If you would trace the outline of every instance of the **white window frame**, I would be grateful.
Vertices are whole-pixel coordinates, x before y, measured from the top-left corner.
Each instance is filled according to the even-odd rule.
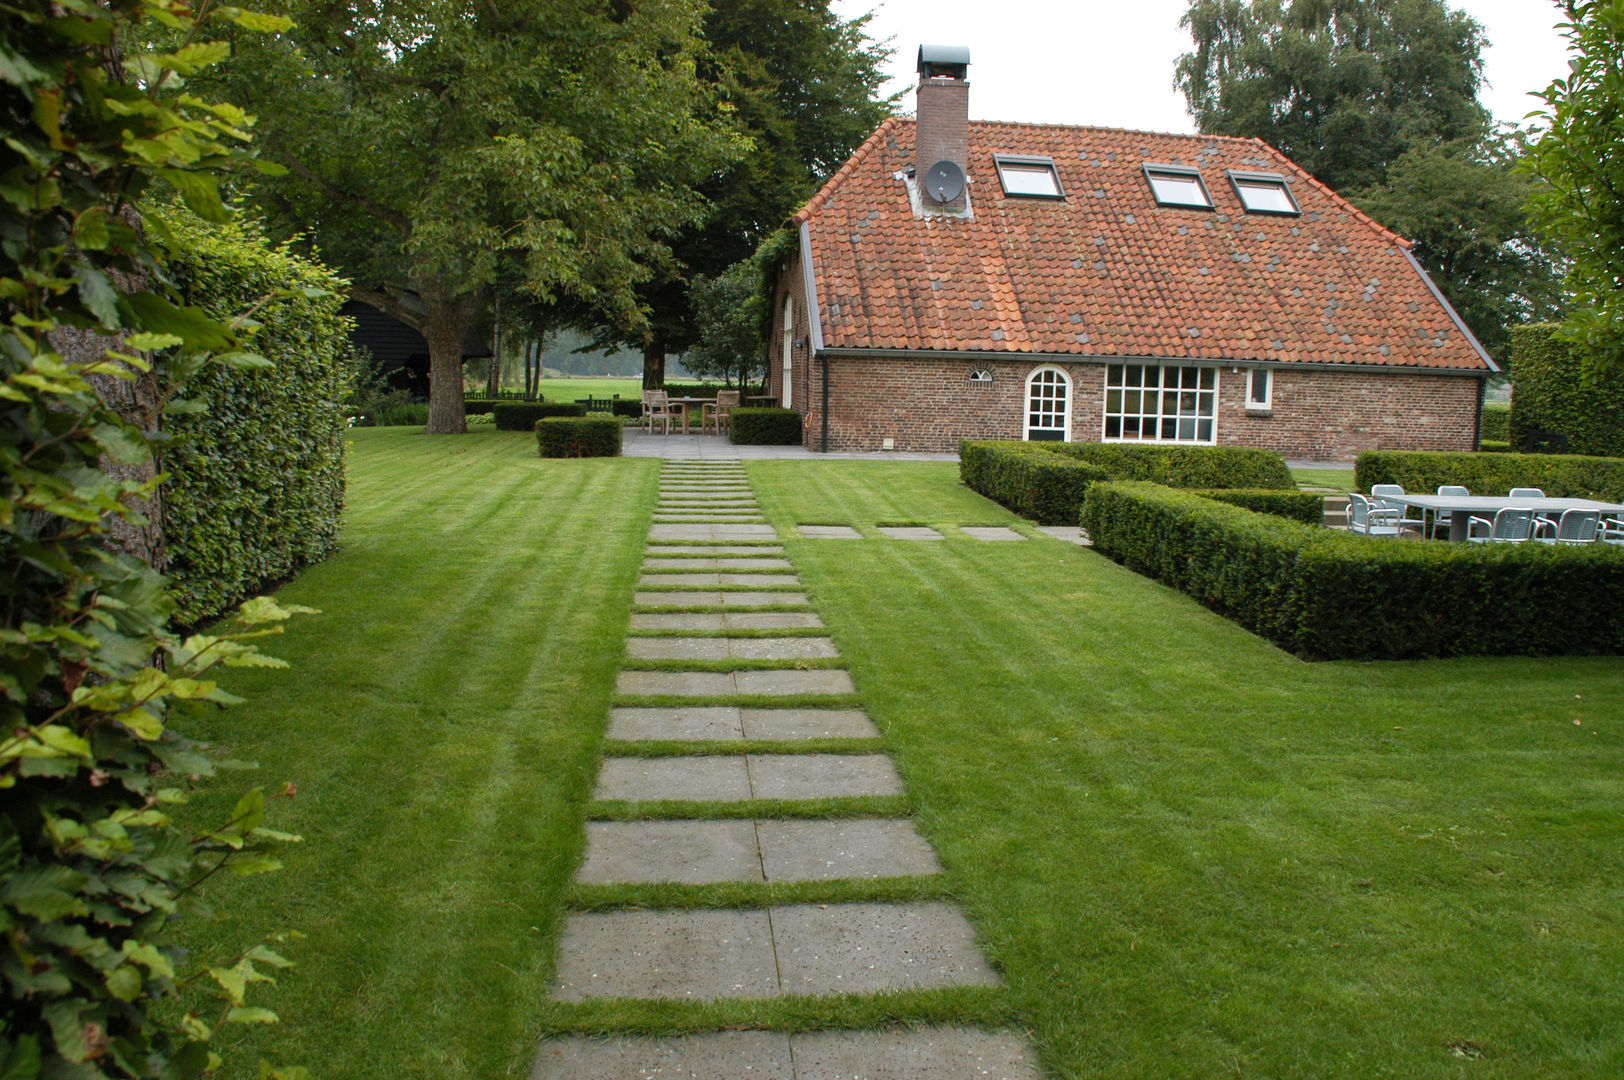
[[[1157,205],[1174,208],[1206,210],[1214,210],[1214,205],[1211,193],[1200,171],[1192,167],[1165,164],[1145,163],[1142,167],[1146,182]],[[1154,182],[1155,176],[1161,176],[1195,181],[1205,199],[1204,203],[1163,199]]]
[[[1272,393],[1274,386],[1273,371],[1267,368],[1249,368],[1247,372],[1245,407],[1248,412],[1267,412],[1272,410]],[[1255,396],[1256,380],[1261,376],[1264,382],[1262,400],[1257,400]]]
[[[1004,195],[1009,198],[1024,198],[1058,200],[1064,200],[1065,194],[1056,166],[1052,158],[1040,157],[1027,157],[1007,155],[995,155],[995,163]],[[1035,192],[1011,191],[1006,176],[1006,165],[1017,171],[1032,171],[1047,170],[1054,184],[1054,192]]]
[[[1301,216],[1301,210],[1286,176],[1276,173],[1261,173],[1227,170],[1226,175],[1243,207],[1247,213],[1280,216]],[[1283,194],[1291,209],[1267,207],[1255,207],[1248,202],[1243,186],[1248,185],[1257,186],[1267,186],[1276,188]]]
[[[1221,373],[1217,366],[1209,364],[1158,364],[1147,362],[1112,364],[1106,366],[1102,404],[1101,441],[1117,443],[1148,443],[1170,445],[1217,445],[1218,429],[1217,408],[1221,391]],[[1132,415],[1137,419],[1155,415],[1155,437],[1145,438],[1140,435],[1126,436],[1121,434],[1129,414],[1121,404],[1114,413],[1109,407],[1113,390],[1122,394],[1125,402],[1126,394],[1153,392],[1158,394],[1156,413],[1150,414],[1142,407]],[[1212,371],[1212,387],[1206,390],[1199,387],[1200,375],[1196,375],[1197,387],[1189,388],[1166,388],[1166,371]],[[1181,405],[1170,415],[1162,411],[1163,400],[1168,393],[1175,394],[1175,401],[1181,401],[1180,394],[1197,393],[1196,414],[1186,415]],[[1157,386],[1149,392],[1142,382],[1138,387],[1127,385],[1126,371],[1129,367],[1138,369],[1156,372]],[[1180,438],[1177,434],[1179,422],[1186,419],[1195,421],[1197,438]],[[1200,426],[1203,419],[1211,423],[1211,438],[1199,439]],[[1200,415],[1200,395],[1209,395],[1210,411],[1206,416]],[[1174,436],[1162,437],[1163,425],[1170,419],[1174,421]],[[1114,370],[1122,370],[1122,384],[1113,386],[1112,374]],[[1113,417],[1119,421],[1119,434],[1112,436],[1109,432]]]
[[[1033,429],[1031,422],[1032,385],[1044,374],[1051,373],[1058,376],[1061,384],[1065,389],[1065,395],[1060,442],[1071,442],[1072,421],[1075,392],[1075,382],[1064,369],[1055,365],[1042,365],[1032,370],[1024,380],[1022,403],[1022,441],[1057,441],[1053,440],[1033,440],[1031,436]],[[1053,428],[1038,428],[1042,431],[1053,431]]]
[[[794,343],[794,309],[793,296],[786,295],[783,310],[783,321],[781,345],[782,384],[781,403],[782,408],[792,408],[792,383],[793,371],[792,354]]]

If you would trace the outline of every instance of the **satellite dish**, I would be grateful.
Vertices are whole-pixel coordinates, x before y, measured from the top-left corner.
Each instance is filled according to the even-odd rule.
[[[930,166],[925,177],[925,189],[930,198],[940,203],[948,203],[958,199],[964,190],[966,181],[964,172],[953,160],[942,159]]]

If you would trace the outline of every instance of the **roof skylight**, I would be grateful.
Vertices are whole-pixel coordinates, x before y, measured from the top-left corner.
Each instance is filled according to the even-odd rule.
[[[1212,201],[1199,172],[1194,169],[1181,166],[1155,165],[1145,164],[1144,171],[1158,205],[1203,208],[1212,208]]]
[[[1013,197],[1027,197],[1060,199],[1064,197],[1053,160],[1049,158],[1035,158],[996,156],[995,161],[1005,195]]]
[[[1227,175],[1247,211],[1253,213],[1296,215],[1301,214],[1284,176],[1277,174],[1255,173],[1242,173],[1230,171]]]

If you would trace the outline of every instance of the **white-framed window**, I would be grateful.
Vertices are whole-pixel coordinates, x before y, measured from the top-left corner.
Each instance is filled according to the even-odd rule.
[[[1049,158],[1021,157],[997,155],[995,161],[1005,196],[1060,199],[1064,197],[1053,160]]]
[[[1133,364],[1107,366],[1103,438],[1107,441],[1145,441],[1214,444],[1216,440],[1215,416],[1219,373],[1215,367]]]
[[[1265,368],[1248,368],[1247,379],[1246,408],[1250,411],[1269,411],[1272,407],[1272,391],[1273,385],[1272,372]]]
[[[781,346],[782,370],[782,382],[781,405],[785,408],[792,408],[792,355],[794,340],[794,311],[793,298],[786,295],[783,311],[782,339]]]
[[[1183,166],[1146,164],[1142,168],[1158,205],[1208,209],[1213,207],[1212,199],[1198,170]]]
[[[1301,212],[1285,178],[1282,174],[1262,173],[1244,173],[1231,170],[1226,173],[1245,209],[1250,213],[1276,214],[1296,216]]]
[[[1070,441],[1071,397],[1071,379],[1058,367],[1046,366],[1035,369],[1027,378],[1024,438],[1029,441]]]

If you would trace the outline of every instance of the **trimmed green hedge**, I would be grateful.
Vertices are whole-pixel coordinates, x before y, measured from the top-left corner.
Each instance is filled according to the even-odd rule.
[[[729,425],[731,442],[735,444],[768,445],[799,445],[802,441],[802,424],[800,412],[792,409],[772,408],[734,408],[730,414]]]
[[[1167,447],[1108,444],[1068,444],[1047,442],[966,440],[960,443],[960,479],[973,490],[1041,524],[1075,524],[1088,484],[1101,479],[1149,480],[1180,488],[1271,490],[1295,493],[1295,485],[1282,457],[1276,453],[1245,448]]]
[[[492,414],[494,407],[502,402],[491,399],[465,399],[464,405],[465,411],[465,416],[482,415]]]
[[[611,415],[618,417],[640,418],[642,414],[642,407],[641,398],[635,399],[614,399],[611,404]]]
[[[595,414],[583,417],[549,417],[536,421],[535,428],[540,455],[545,458],[566,458],[620,456],[622,449],[622,423],[611,415]]]
[[[1556,326],[1536,323],[1511,329],[1514,383],[1508,435],[1501,435],[1519,449],[1529,449],[1529,439],[1541,432],[1556,433],[1567,438],[1567,452],[1578,455],[1624,456],[1624,372],[1586,372],[1581,351],[1555,337]]]
[[[1624,500],[1624,459],[1561,455],[1499,453],[1459,454],[1429,452],[1365,451],[1356,458],[1355,487],[1366,492],[1376,483],[1397,483],[1412,492],[1432,492],[1445,483],[1464,485],[1474,494],[1503,495],[1513,487],[1537,487],[1552,497],[1591,498],[1615,502]]]
[[[251,221],[209,226],[182,210],[153,210],[168,227],[152,235],[165,237],[167,264],[187,299],[215,319],[232,320],[275,292],[294,291],[264,304],[241,332],[247,348],[273,361],[274,367],[252,371],[211,364],[188,382],[188,395],[207,411],[171,416],[165,424],[175,441],[164,449],[164,533],[178,624],[198,624],[331,554],[337,546],[345,491],[343,462],[346,424],[341,402],[347,383],[350,321],[339,315],[348,283],[323,265],[268,242]]]
[[[584,417],[588,414],[585,406],[568,403],[548,403],[539,401],[515,403],[499,402],[491,410],[497,430],[518,431],[532,431],[539,420],[550,417]]]
[[[1209,489],[1192,492],[1209,499],[1315,526],[1323,525],[1324,517],[1324,496],[1316,493],[1270,489]]]
[[[1483,406],[1480,431],[1480,446],[1490,442],[1510,442],[1509,430],[1511,406],[1508,402],[1485,402]]]
[[[1615,601],[1624,591],[1624,548],[1610,545],[1474,544],[1381,540],[1307,526],[1148,483],[1106,482],[1091,486],[1080,520],[1098,552],[1173,587],[1287,649],[1315,659],[1404,659],[1467,655],[1612,655],[1624,652],[1624,612]]]

